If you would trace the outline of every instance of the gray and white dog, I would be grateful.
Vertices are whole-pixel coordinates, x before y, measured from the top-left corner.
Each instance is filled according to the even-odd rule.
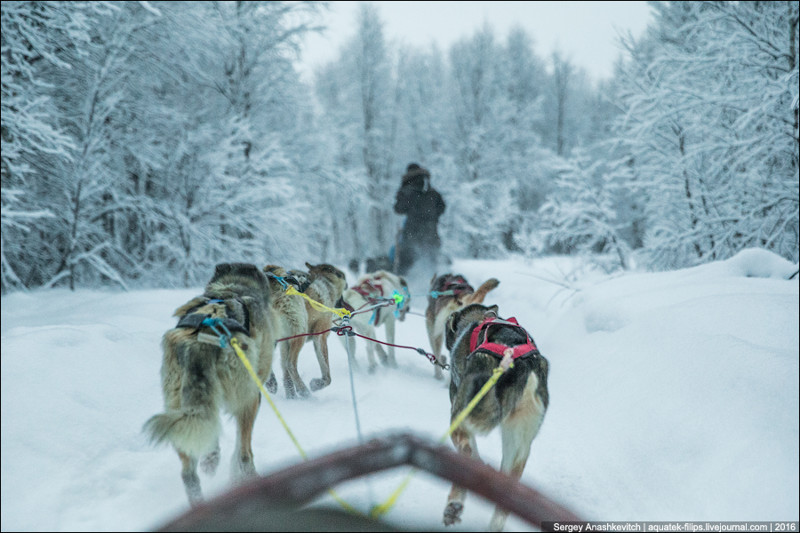
[[[410,305],[410,296],[406,280],[402,277],[384,270],[380,270],[362,275],[355,283],[343,293],[343,300],[354,309],[350,323],[358,333],[374,339],[378,326],[385,326],[386,340],[389,344],[387,353],[380,344],[366,340],[366,348],[370,372],[374,372],[377,366],[375,353],[383,364],[390,367],[397,367],[394,344],[396,320],[403,321]],[[350,343],[347,355],[355,354],[355,341],[353,336],[342,337],[343,342]],[[399,307],[395,303],[387,304],[396,292],[403,298]],[[386,305],[382,307],[377,307],[370,312],[369,308],[375,305]],[[355,359],[350,362],[355,365]]]
[[[219,462],[219,437],[221,430],[219,411],[223,409],[234,416],[238,425],[237,446],[232,458],[232,475],[237,481],[255,474],[251,441],[253,427],[260,404],[260,390],[228,342],[222,348],[211,324],[220,332],[227,331],[236,338],[262,382],[270,375],[274,342],[272,325],[269,318],[270,290],[266,276],[254,265],[239,263],[218,264],[202,296],[194,298],[177,309],[174,315],[180,318],[177,326],[166,332],[162,339],[163,355],[161,378],[165,411],[150,418],[142,429],[154,443],[170,443],[176,450],[182,463],[182,478],[190,504],[196,505],[203,499],[197,470],[198,460],[203,458],[203,469],[213,474]]]
[[[518,480],[521,476],[530,453],[531,445],[541,426],[549,401],[547,385],[548,361],[541,355],[527,332],[512,319],[504,320],[498,317],[498,307],[471,304],[450,315],[445,326],[446,346],[450,350],[451,366],[450,398],[451,402],[451,421],[455,419],[489,380],[501,364],[513,363],[499,378],[496,383],[477,404],[460,426],[453,431],[451,439],[459,453],[478,459],[475,435],[485,435],[497,427],[501,429],[502,451],[501,470]],[[466,494],[464,489],[454,484],[449,494],[443,517],[444,525],[459,523]],[[508,512],[497,506],[490,522],[490,531],[502,531]]]

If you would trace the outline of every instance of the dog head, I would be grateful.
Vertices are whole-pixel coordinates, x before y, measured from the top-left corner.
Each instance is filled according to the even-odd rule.
[[[347,287],[347,284],[345,274],[337,268],[329,264],[324,264],[312,265],[307,262],[305,264],[308,269],[308,274],[312,281],[321,278],[325,279],[334,287],[334,291],[338,299]]]
[[[475,324],[481,322],[486,318],[498,317],[498,305],[487,306],[479,304],[471,304],[458,311],[454,312],[449,316],[445,326],[445,338],[447,350],[451,350],[455,341],[459,334],[463,329]]]
[[[259,297],[265,305],[269,303],[271,290],[268,278],[256,265],[245,263],[222,263],[216,265],[214,274],[206,286],[205,293],[210,294],[215,294],[215,297],[226,299],[244,295],[255,296]]]
[[[438,276],[435,273],[431,280],[430,285],[430,290],[428,294],[428,303],[441,306],[446,301],[455,301],[459,306],[464,305],[463,297],[474,293],[474,289],[467,281],[463,275],[454,273],[448,273]]]
[[[287,275],[287,272],[285,268],[280,266],[276,265],[269,264],[269,265],[264,266],[262,270],[266,273],[270,273],[279,276],[283,277]]]
[[[386,270],[380,270],[374,273],[373,278],[376,280],[387,280],[391,285],[391,290],[383,295],[389,297],[393,297],[393,291],[397,291],[404,299],[402,305],[398,310],[397,318],[401,321],[403,321],[410,307],[411,298],[407,281],[403,277]]]

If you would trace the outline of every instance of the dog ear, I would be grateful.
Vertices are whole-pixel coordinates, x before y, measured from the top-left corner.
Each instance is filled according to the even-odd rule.
[[[495,317],[499,317],[499,309],[498,305],[493,305],[485,309],[486,310],[485,315],[487,316],[492,315]]]
[[[207,300],[204,296],[198,296],[176,309],[172,316],[181,317],[186,315],[190,310],[194,309],[203,305]]]
[[[456,337],[457,331],[457,326],[460,315],[460,312],[452,312],[448,318],[445,325],[445,344],[447,349],[451,350]]]

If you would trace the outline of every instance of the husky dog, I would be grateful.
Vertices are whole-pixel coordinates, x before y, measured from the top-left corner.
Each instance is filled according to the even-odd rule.
[[[278,278],[288,283],[292,283],[298,291],[305,292],[311,282],[307,277],[307,273],[296,271],[287,271],[282,267],[275,265],[267,265],[262,270],[267,274],[272,292],[271,314],[275,330],[275,340],[308,333],[308,315],[303,298],[285,293],[285,287]],[[297,360],[302,347],[310,337],[297,337],[280,342],[281,363],[283,374],[283,381],[287,398],[296,398],[298,394],[303,397],[307,397],[311,394],[300,377],[297,368]],[[272,372],[266,385],[271,393],[277,392],[277,380]]]
[[[202,468],[212,474],[219,463],[220,408],[224,409],[236,418],[238,428],[236,449],[232,459],[234,480],[239,480],[255,474],[251,444],[252,431],[260,403],[259,389],[229,343],[220,348],[219,338],[209,326],[210,321],[221,332],[226,329],[236,338],[262,382],[270,374],[274,341],[269,309],[270,291],[267,279],[254,265],[240,263],[218,264],[202,296],[196,297],[177,309],[173,315],[181,318],[176,327],[166,332],[162,339],[163,357],[161,376],[165,412],[151,417],[145,424],[143,430],[154,443],[169,442],[176,450],[182,463],[182,478],[190,504],[197,505],[203,498],[197,471],[198,458],[204,458]]]
[[[335,316],[329,311],[315,309],[310,302],[296,295],[284,295],[288,298],[293,298],[303,303],[306,316],[305,328],[298,333],[322,333],[281,342],[291,344],[285,356],[282,348],[282,361],[284,372],[284,384],[289,398],[295,398],[295,391],[301,396],[306,397],[311,394],[298,374],[297,365],[300,349],[306,341],[312,340],[321,371],[322,377],[312,379],[309,384],[310,391],[316,391],[329,385],[331,381],[328,353],[327,338]],[[341,307],[342,292],[347,288],[345,273],[330,264],[311,265],[306,262],[308,280],[310,280],[304,291],[311,299],[330,308]],[[297,327],[297,318],[301,313],[295,309],[291,327]],[[289,271],[298,281],[306,274],[298,271]],[[296,304],[287,302],[287,308],[296,309]]]
[[[539,352],[530,336],[513,318],[504,320],[497,317],[498,307],[472,304],[450,315],[445,326],[446,344],[451,356],[451,380],[450,384],[451,420],[455,419],[491,377],[495,369],[503,363],[507,369],[450,437],[459,453],[478,459],[475,434],[485,435],[500,426],[503,450],[500,470],[519,480],[527,462],[532,442],[542,424],[549,401],[547,385],[548,362]],[[443,517],[446,526],[460,521],[466,490],[454,484],[449,494]],[[509,513],[497,506],[490,523],[490,531],[501,531]]]
[[[427,296],[426,325],[430,345],[438,363],[435,367],[435,379],[443,379],[443,374],[441,368],[446,362],[446,357],[442,353],[445,323],[450,314],[470,304],[483,302],[486,295],[500,284],[496,277],[486,281],[476,290],[467,282],[465,277],[459,274],[448,273],[440,276],[434,275],[430,284],[430,290]]]
[[[363,275],[352,287],[346,290],[343,295],[344,302],[353,308],[351,323],[357,332],[368,337],[375,338],[375,329],[382,324],[385,328],[387,342],[393,345],[395,338],[395,308],[397,312],[397,319],[403,321],[408,310],[410,299],[406,279],[384,270]],[[369,371],[374,372],[376,368],[375,350],[384,365],[397,367],[393,346],[388,346],[388,356],[381,345],[367,340],[366,346],[369,364]],[[360,311],[393,299],[395,292],[403,298],[399,305],[394,303],[365,312]],[[349,343],[348,355],[355,353],[355,338],[347,336],[345,342]]]

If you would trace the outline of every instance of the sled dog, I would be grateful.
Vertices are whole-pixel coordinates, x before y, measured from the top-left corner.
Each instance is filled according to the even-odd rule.
[[[549,401],[547,385],[548,362],[539,352],[533,340],[514,318],[499,319],[497,306],[486,307],[479,304],[471,304],[450,315],[445,326],[446,346],[450,350],[451,366],[450,398],[451,402],[451,421],[455,419],[491,377],[495,369],[502,364],[513,362],[450,437],[459,453],[478,459],[475,435],[486,435],[496,427],[500,427],[503,451],[500,470],[519,480],[530,453],[531,445],[541,426]],[[444,525],[451,525],[460,521],[466,490],[454,484],[449,494],[443,517]],[[497,506],[489,524],[491,531],[502,531],[508,512]]]
[[[298,394],[303,397],[308,397],[310,392],[299,375],[297,368],[297,362],[300,351],[305,343],[311,337],[299,337],[277,342],[280,339],[308,333],[308,315],[304,299],[296,295],[286,293],[286,283],[293,285],[299,292],[304,292],[311,283],[307,274],[296,270],[288,271],[278,265],[267,265],[263,269],[269,279],[272,292],[271,314],[275,330],[275,337],[280,352],[284,386],[287,398],[296,398]],[[277,392],[277,380],[272,372],[266,385],[269,391],[273,393]]]
[[[294,398],[296,393],[303,397],[310,396],[310,391],[316,391],[327,386],[331,383],[327,338],[336,315],[329,311],[316,309],[305,299],[297,295],[283,295],[289,298],[293,298],[302,303],[305,311],[306,320],[301,333],[323,333],[280,342],[281,344],[290,343],[285,356],[281,346],[281,359],[284,371],[284,384],[288,398]],[[341,307],[342,292],[347,288],[345,273],[330,264],[312,265],[305,262],[308,272],[288,271],[301,283],[305,273],[309,282],[304,291],[311,299],[330,308]],[[308,389],[300,378],[297,368],[299,353],[304,343],[310,340],[313,344],[321,372],[321,378],[311,379]],[[293,315],[288,320],[293,323],[287,329],[294,332],[299,325],[299,317],[303,314],[298,309],[297,304],[287,300],[284,309]],[[281,305],[284,300],[276,301],[276,313],[280,313]],[[270,388],[276,390],[274,382]],[[275,381],[273,376],[270,381]]]
[[[232,458],[234,481],[255,475],[251,442],[253,428],[260,402],[260,391],[229,343],[220,348],[220,338],[210,326],[235,337],[262,381],[270,374],[274,340],[269,308],[270,290],[267,279],[255,265],[239,263],[217,264],[213,277],[202,294],[176,309],[174,316],[180,317],[177,326],[165,333],[162,340],[163,356],[161,375],[165,411],[150,418],[142,428],[153,443],[170,443],[176,449],[182,464],[182,479],[190,504],[196,505],[203,499],[197,470],[198,459],[203,459],[202,468],[212,474],[219,463],[220,408],[232,414],[238,423],[237,446]]]
[[[395,344],[395,320],[404,321],[410,302],[410,296],[406,279],[384,270],[379,270],[362,276],[355,283],[343,293],[343,299],[354,311],[350,322],[356,332],[371,338],[375,338],[375,330],[382,324],[385,328],[387,343]],[[370,341],[365,340],[370,372],[374,372],[377,365],[375,357],[376,350],[381,361],[385,366],[397,367],[393,345],[388,347],[388,355],[381,345]],[[348,354],[355,354],[355,338],[347,335],[345,342],[349,343]],[[402,298],[399,304],[394,302],[395,292]],[[384,304],[391,300],[391,304],[369,310],[372,306]]]
[[[440,365],[446,364],[446,357],[442,353],[445,323],[450,314],[470,304],[483,302],[486,295],[500,284],[496,278],[491,278],[483,283],[477,291],[467,282],[465,277],[459,274],[448,273],[440,276],[434,275],[431,280],[430,289],[427,296],[426,323],[427,333],[432,350],[439,364],[435,365],[435,378],[440,379],[444,378]]]

